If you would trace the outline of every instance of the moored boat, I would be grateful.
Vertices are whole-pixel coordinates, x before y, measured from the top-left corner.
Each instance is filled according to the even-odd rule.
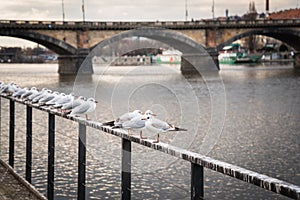
[[[245,49],[241,48],[240,44],[235,43],[224,47],[219,53],[218,59],[220,64],[226,64],[245,63],[253,63],[258,62],[260,61],[262,56],[258,54],[250,54],[245,51]]]

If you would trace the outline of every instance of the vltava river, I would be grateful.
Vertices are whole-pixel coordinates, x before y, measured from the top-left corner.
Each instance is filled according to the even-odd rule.
[[[161,141],[207,155],[213,158],[233,164],[295,184],[300,186],[300,72],[295,71],[291,64],[282,65],[274,64],[244,65],[222,65],[218,77],[182,76],[177,66],[105,67],[95,66],[93,77],[62,77],[57,74],[57,64],[0,64],[0,80],[7,83],[13,81],[23,87],[36,86],[40,89],[44,87],[62,92],[96,98],[99,102],[96,111],[90,115],[92,120],[106,122],[129,110],[140,109],[144,111],[150,109],[162,119],[188,129],[188,132],[168,133],[161,134]],[[132,173],[132,199],[190,199],[190,163],[133,144]],[[105,133],[88,128],[87,137],[87,199],[120,199],[120,139]],[[56,116],[55,183],[55,199],[75,199],[77,183],[77,124]],[[286,198],[209,170],[205,170],[205,199],[286,199]],[[34,109],[33,117],[33,185],[46,195],[47,171],[47,114]],[[24,176],[25,172],[25,109],[23,105],[16,104],[16,132],[15,169]],[[8,101],[2,98],[1,117],[1,158],[8,160]],[[145,136],[155,140],[156,134],[146,131]]]

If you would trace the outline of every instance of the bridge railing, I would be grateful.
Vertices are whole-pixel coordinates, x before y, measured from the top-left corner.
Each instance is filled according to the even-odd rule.
[[[276,26],[281,27],[294,26],[299,27],[300,23],[300,19],[281,19],[271,20],[267,19],[249,20],[216,20],[209,19],[205,20],[183,21],[147,21],[143,22],[121,21],[109,21],[105,22],[89,21],[81,22],[83,21],[46,21],[24,20],[0,20],[0,27],[27,28],[54,29],[52,28],[60,29],[64,29],[68,28],[73,29],[83,28],[92,29],[130,29],[147,26],[152,27],[160,27],[172,29],[183,29],[181,28],[190,29],[201,29],[213,27],[225,27],[247,27],[249,26],[254,28],[257,27],[261,27]]]
[[[26,107],[26,157],[25,178],[31,184],[32,158],[32,108],[37,109],[48,113],[48,162],[47,185],[47,198],[50,200],[54,199],[54,181],[55,173],[54,166],[55,138],[55,117],[61,117],[78,123],[78,174],[77,199],[85,199],[86,187],[85,188],[86,178],[86,128],[87,126],[113,135],[122,139],[121,182],[121,199],[131,199],[131,144],[136,143],[141,145],[187,161],[191,163],[191,199],[204,199],[204,168],[209,169],[257,186],[276,193],[295,199],[300,199],[300,187],[284,181],[274,178],[237,166],[221,161],[164,143],[154,143],[150,140],[144,140],[134,135],[130,135],[125,131],[113,129],[107,126],[102,126],[102,122],[88,121],[82,118],[69,116],[46,107],[38,106],[25,101],[1,94],[0,97],[0,111],[2,104],[1,98],[9,99],[9,165],[14,168],[15,130],[15,102],[22,104]]]

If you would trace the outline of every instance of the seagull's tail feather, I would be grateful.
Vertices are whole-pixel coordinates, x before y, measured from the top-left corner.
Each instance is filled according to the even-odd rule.
[[[186,131],[188,130],[184,128],[174,127],[174,130],[171,131]]]
[[[122,128],[122,125],[114,125],[116,126],[112,126],[112,129],[118,128]]]
[[[106,122],[101,125],[105,126],[112,126],[110,127],[114,126],[115,121],[114,120],[112,121]]]
[[[72,110],[68,110],[68,111],[63,112],[63,116],[67,116],[67,115],[71,114]]]

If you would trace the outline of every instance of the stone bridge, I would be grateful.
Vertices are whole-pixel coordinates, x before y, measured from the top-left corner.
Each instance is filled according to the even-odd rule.
[[[255,35],[265,35],[279,40],[291,46],[295,51],[295,67],[300,66],[300,25],[300,20],[294,19],[289,20],[263,20],[241,21],[219,21],[213,20],[166,22],[77,22],[70,21],[68,22],[50,21],[22,21],[0,20],[0,35],[21,38],[41,44],[59,54],[59,74],[74,74],[79,73],[89,74],[93,73],[91,62],[85,62],[90,64],[81,65],[91,51],[96,49],[100,51],[113,43],[120,42],[122,39],[132,37],[143,37],[159,41],[179,50],[183,53],[182,57],[181,72],[186,73],[195,72],[195,69],[201,72],[218,71],[218,51],[224,46],[244,37]],[[119,51],[119,55],[126,53]]]

